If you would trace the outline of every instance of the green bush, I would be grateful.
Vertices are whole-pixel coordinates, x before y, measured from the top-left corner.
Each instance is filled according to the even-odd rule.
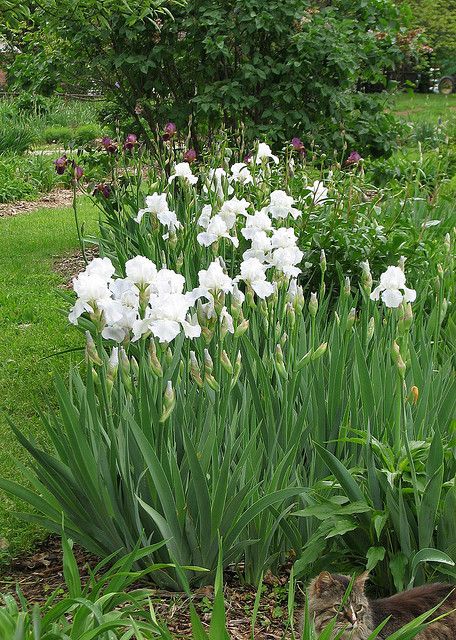
[[[95,124],[89,124],[74,128],[67,126],[49,126],[44,129],[42,136],[43,141],[49,144],[56,143],[62,143],[65,147],[72,146],[83,146],[95,140],[100,134],[100,128]]]
[[[177,3],[171,0],[144,7],[140,0],[118,7],[114,2],[93,0],[76,6],[68,0],[50,0],[45,7],[35,10],[36,38],[54,48],[71,75],[87,67],[94,78],[99,78],[108,98],[117,105],[117,110],[133,119],[147,141],[169,120],[174,120],[183,131],[189,127],[193,145],[223,128],[243,134],[249,142],[260,135],[275,141],[289,140],[294,134],[303,136],[307,145],[314,140],[324,150],[331,153],[347,144],[375,154],[390,153],[397,136],[397,123],[380,109],[386,99],[381,94],[369,95],[362,90],[366,83],[385,85],[386,72],[402,58],[397,36],[402,32],[400,12],[390,0],[339,0],[318,5],[300,0],[231,0],[214,8],[212,1]],[[24,54],[16,57],[18,83],[24,58],[30,59],[36,48],[33,39],[24,46]],[[39,78],[44,80],[43,61],[39,60]],[[67,64],[68,60],[77,61],[77,68]],[[55,71],[54,67],[48,71],[49,78]]]
[[[51,190],[59,183],[59,178],[55,172],[53,164],[47,156],[34,155],[25,157],[17,156],[4,156],[0,157],[0,202],[4,203],[11,202],[18,200],[32,200],[37,198],[40,194]]]
[[[41,116],[47,114],[50,109],[50,100],[41,95],[34,93],[21,92],[15,101],[15,105],[19,112],[29,115]]]
[[[60,143],[66,146],[74,139],[74,131],[70,127],[58,126],[50,126],[45,128],[41,136],[43,141],[48,144]]]
[[[95,124],[88,124],[77,127],[74,132],[74,138],[75,144],[83,146],[87,144],[95,141],[97,137],[100,137],[100,127]]]

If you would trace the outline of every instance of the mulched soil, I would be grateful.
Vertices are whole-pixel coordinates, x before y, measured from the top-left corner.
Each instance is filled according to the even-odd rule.
[[[26,213],[30,213],[41,208],[58,208],[70,206],[72,204],[73,194],[73,190],[63,189],[56,189],[37,200],[33,201],[19,201],[11,203],[0,204],[0,218],[14,216]]]
[[[35,603],[42,604],[56,590],[61,590],[62,595],[66,591],[63,574],[61,543],[57,536],[51,536],[43,542],[30,554],[14,558],[5,573],[0,576],[0,593],[15,593],[17,584],[30,605]],[[288,633],[284,636],[285,622],[287,615],[287,588],[288,576],[284,574],[277,577],[268,574],[265,578],[255,632],[255,640],[277,640],[291,637]],[[254,589],[240,585],[237,573],[228,569],[225,573],[225,605],[227,617],[227,627],[232,640],[251,640],[250,622],[256,594]],[[185,595],[151,588],[151,598],[157,615],[177,638],[191,638],[188,599]],[[209,626],[213,597],[213,587],[204,587],[194,592],[193,599],[196,608],[205,626]],[[78,563],[83,584],[89,576],[87,566],[94,567],[97,563],[97,558],[76,545],[73,550]]]
[[[85,262],[83,258],[81,250],[78,249],[62,256],[55,256],[53,266],[53,270],[63,277],[63,282],[59,288],[72,289],[72,279],[85,269]],[[86,257],[89,262],[99,255],[98,246],[85,246],[85,253]]]

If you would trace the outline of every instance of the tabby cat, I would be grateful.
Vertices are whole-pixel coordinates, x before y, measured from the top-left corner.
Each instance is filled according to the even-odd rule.
[[[430,584],[399,593],[391,597],[372,600],[365,595],[365,584],[369,574],[365,573],[355,579],[349,596],[343,606],[342,601],[350,582],[350,577],[323,572],[311,582],[309,592],[309,613],[315,621],[316,632],[321,632],[333,618],[338,616],[334,634],[345,629],[342,640],[365,640],[380,623],[390,616],[392,616],[378,637],[384,639],[421,614],[426,612],[445,600],[433,617],[452,610],[448,616],[432,624],[416,636],[416,640],[456,640],[456,612],[452,611],[456,606],[456,585],[441,583]]]

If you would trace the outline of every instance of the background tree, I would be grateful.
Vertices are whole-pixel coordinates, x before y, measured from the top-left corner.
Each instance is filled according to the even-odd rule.
[[[25,77],[30,87],[33,69],[40,83],[54,85],[71,77],[87,78],[100,87],[111,103],[110,113],[148,139],[168,120],[174,120],[182,130],[188,125],[193,144],[223,127],[243,132],[248,140],[266,135],[273,141],[288,140],[294,135],[316,140],[322,150],[332,151],[345,145],[358,146],[363,152],[388,153],[395,140],[394,119],[384,113],[385,96],[366,94],[366,85],[385,85],[388,70],[394,69],[403,56],[397,37],[406,32],[402,24],[402,12],[389,0],[340,0],[317,4],[304,0],[226,0],[222,3],[212,0],[133,0],[121,4],[114,0],[37,0],[32,25],[25,39],[28,58],[19,56],[11,70],[19,84]],[[48,74],[44,70],[45,60],[52,60]]]
[[[441,70],[442,74],[456,73],[456,0],[406,0],[412,10],[412,22],[415,26],[423,28],[426,37],[434,52],[434,59],[435,63]]]

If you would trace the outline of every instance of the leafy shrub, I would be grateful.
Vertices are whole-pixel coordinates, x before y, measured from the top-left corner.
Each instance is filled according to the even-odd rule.
[[[157,127],[172,119],[184,130],[189,124],[194,147],[207,134],[211,135],[223,128],[244,133],[249,141],[261,134],[277,141],[289,139],[295,134],[305,136],[307,144],[314,139],[321,148],[332,153],[334,147],[342,149],[345,143],[362,146],[364,152],[389,153],[396,137],[396,126],[393,116],[382,114],[383,95],[368,95],[360,89],[364,83],[385,84],[385,73],[403,56],[396,37],[401,31],[401,13],[390,0],[371,2],[344,0],[317,6],[301,0],[231,1],[214,7],[212,2],[163,2],[145,9],[139,0],[123,6],[112,20],[112,2],[92,2],[76,5],[66,0],[53,1],[33,12],[41,47],[44,39],[65,63],[66,72],[75,75],[87,66],[103,86],[120,111],[133,119],[147,142]],[[30,41],[26,59],[37,48]],[[16,59],[16,68],[22,64],[20,54]],[[74,67],[66,63],[71,59],[78,62]],[[40,79],[43,74],[40,60]]]
[[[86,125],[82,125],[76,128],[74,132],[74,138],[75,144],[83,146],[89,143],[94,142],[96,138],[100,136],[100,128],[95,124],[88,124]]]
[[[61,143],[66,147],[79,145],[83,146],[95,140],[100,134],[100,130],[98,126],[94,124],[89,124],[74,128],[71,128],[67,126],[51,126],[45,128],[42,135],[42,139],[47,143]]]
[[[41,116],[48,113],[50,108],[50,100],[41,95],[34,93],[21,92],[15,101],[15,105],[19,112],[27,113],[25,114],[30,115]]]
[[[37,155],[23,157],[19,156],[6,156],[0,157],[0,202],[4,203],[19,200],[33,200],[41,193],[50,191],[57,185],[59,181],[49,157]]]
[[[45,128],[43,132],[42,137],[43,141],[48,144],[57,143],[61,143],[64,145],[68,145],[74,138],[74,134],[72,129],[68,127],[58,126],[51,126]]]

